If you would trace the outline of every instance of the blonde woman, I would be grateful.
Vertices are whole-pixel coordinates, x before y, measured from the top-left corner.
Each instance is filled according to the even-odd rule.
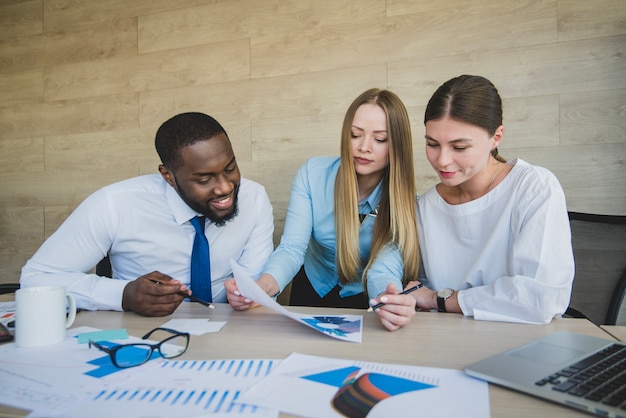
[[[279,246],[273,253],[257,283],[270,295],[276,295],[292,282],[290,305],[309,306],[364,308],[379,301],[386,302],[385,306],[376,310],[386,328],[394,330],[408,323],[415,314],[415,299],[408,295],[399,294],[408,282],[418,277],[419,255],[416,214],[416,199],[411,130],[406,108],[398,96],[387,90],[369,89],[357,97],[346,112],[342,129],[340,157],[317,157],[309,159],[299,170],[294,181],[283,235]],[[226,283],[228,299],[234,309],[245,310],[255,303],[240,296],[232,279]]]

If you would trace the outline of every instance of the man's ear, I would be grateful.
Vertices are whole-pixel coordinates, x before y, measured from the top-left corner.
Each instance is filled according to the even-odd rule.
[[[171,186],[175,189],[176,189],[174,180],[173,175],[169,169],[163,165],[162,164],[158,167],[160,173],[165,181]]]

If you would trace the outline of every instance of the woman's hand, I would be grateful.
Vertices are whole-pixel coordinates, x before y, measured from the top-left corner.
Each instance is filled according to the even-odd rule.
[[[241,295],[240,291],[238,290],[235,278],[230,278],[225,281],[224,284],[227,294],[228,301],[233,309],[241,311],[254,307],[259,306],[259,304]],[[279,287],[275,279],[270,274],[263,274],[256,282],[258,286],[262,288],[267,294],[273,297],[279,292]]]
[[[232,308],[236,310],[241,311],[246,310],[257,305],[249,299],[242,296],[238,289],[235,278],[228,278],[224,283],[225,288],[227,293],[227,299]]]
[[[400,290],[396,289],[394,284],[390,283],[387,287],[385,292],[377,298],[370,300],[370,304],[373,306],[380,302],[385,303],[382,307],[375,309],[383,325],[390,331],[394,331],[410,323],[411,319],[415,316],[416,299],[410,294],[402,295]],[[412,293],[420,292],[418,291]]]
[[[418,291],[411,293],[416,301],[416,309],[427,311],[438,310],[437,297],[437,292],[433,290],[424,287]],[[452,295],[445,301],[446,311],[449,313],[463,313],[458,302],[458,291],[454,290]],[[416,281],[408,282],[407,289],[420,283]]]

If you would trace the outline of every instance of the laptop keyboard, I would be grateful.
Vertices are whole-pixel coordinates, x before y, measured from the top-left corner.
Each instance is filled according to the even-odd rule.
[[[612,345],[554,374],[544,378],[534,384],[541,386],[551,386],[553,390],[567,393],[573,396],[599,402],[606,405],[620,408],[626,411],[626,346],[617,344]]]

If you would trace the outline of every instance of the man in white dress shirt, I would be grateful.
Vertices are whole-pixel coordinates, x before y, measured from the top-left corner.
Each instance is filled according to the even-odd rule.
[[[205,216],[205,235],[209,243],[212,298],[214,302],[226,302],[223,282],[232,276],[230,260],[234,259],[254,277],[258,276],[273,249],[273,211],[267,193],[261,185],[241,177],[230,141],[223,127],[213,118],[205,114],[192,112],[177,115],[165,122],[157,131],[155,144],[162,163],[157,174],[139,176],[104,187],[85,199],[58,229],[23,267],[20,282],[22,287],[51,284],[62,285],[75,297],[78,308],[92,310],[116,310],[132,311],[145,316],[161,316],[171,314],[190,293],[190,266],[195,230],[190,220],[197,216]],[[108,254],[111,262],[113,279],[91,273],[95,265]]]

